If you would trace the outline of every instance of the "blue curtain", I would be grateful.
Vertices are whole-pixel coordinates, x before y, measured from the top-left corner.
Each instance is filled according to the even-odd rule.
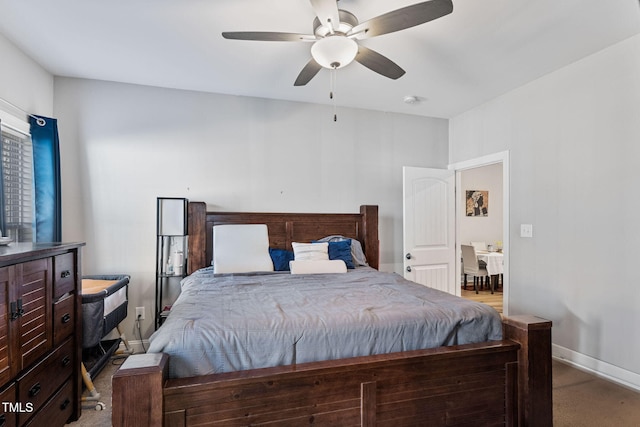
[[[36,242],[61,242],[61,194],[59,142],[57,120],[51,118],[36,116],[30,116],[30,128],[33,147],[35,202]]]

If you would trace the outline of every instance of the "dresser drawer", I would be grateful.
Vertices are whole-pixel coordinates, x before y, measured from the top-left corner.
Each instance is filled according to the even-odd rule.
[[[58,345],[67,337],[73,333],[75,324],[74,313],[75,313],[74,308],[75,295],[72,294],[54,303],[53,316],[54,314],[53,325],[54,346]]]
[[[66,293],[74,290],[76,277],[75,278],[74,259],[74,253],[66,253],[68,254],[59,255],[54,257],[54,276],[53,280],[54,284],[54,292],[53,299],[55,300]]]
[[[73,340],[68,338],[68,340],[30,370],[18,379],[18,401],[23,403],[30,402],[32,403],[34,411],[38,410],[61,385],[70,377],[73,372],[74,365],[73,360],[74,353]],[[28,419],[31,414],[25,413],[19,414],[19,424],[24,423]]]
[[[72,414],[73,408],[73,392],[72,381],[68,380],[63,386],[28,423],[26,426],[38,427],[43,426],[60,426],[65,424]]]
[[[12,427],[16,426],[16,413],[17,411],[15,407],[13,409],[8,407],[7,407],[5,412],[5,401],[9,405],[17,405],[16,398],[16,390],[15,383],[10,383],[7,387],[0,392],[0,402],[4,403],[0,407],[0,426],[5,427]],[[22,410],[22,407],[18,408]]]

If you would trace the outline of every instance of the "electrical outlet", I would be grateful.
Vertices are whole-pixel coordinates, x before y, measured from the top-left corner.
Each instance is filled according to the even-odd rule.
[[[136,307],[136,320],[144,320],[145,318],[145,307]]]

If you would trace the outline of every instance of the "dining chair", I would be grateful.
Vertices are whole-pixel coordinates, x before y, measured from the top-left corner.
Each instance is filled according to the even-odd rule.
[[[462,251],[462,258],[464,278],[464,288],[466,291],[467,283],[467,275],[472,275],[474,282],[474,289],[477,295],[479,285],[483,285],[485,276],[487,280],[487,283],[491,288],[493,294],[493,286],[491,286],[491,281],[485,266],[481,267],[479,264],[474,246],[470,245],[461,245]]]
[[[476,251],[488,251],[488,247],[485,241],[473,241],[469,243],[473,246]],[[479,261],[479,267],[482,268],[486,268],[486,262],[482,261]]]

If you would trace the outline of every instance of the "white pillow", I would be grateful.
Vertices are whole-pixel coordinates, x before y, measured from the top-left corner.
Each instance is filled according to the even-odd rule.
[[[328,251],[328,242],[320,243],[301,243],[293,242],[292,245],[294,253],[294,259],[297,260],[315,261],[324,260],[329,260]]]
[[[261,271],[274,271],[273,263],[269,254],[269,247],[268,230],[266,224],[240,224],[238,225],[219,225],[213,227],[213,263],[215,273],[237,273]]]
[[[332,273],[347,273],[347,268],[345,262],[342,260],[321,260],[317,261],[299,260],[290,261],[290,268],[291,274],[309,274]]]

